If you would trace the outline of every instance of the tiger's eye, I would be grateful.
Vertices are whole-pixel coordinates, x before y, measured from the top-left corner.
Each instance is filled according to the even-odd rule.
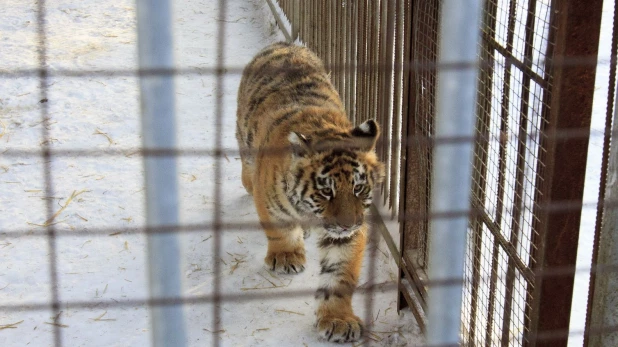
[[[354,193],[356,194],[360,194],[364,188],[364,185],[355,185],[354,188]]]
[[[332,189],[330,188],[322,188],[320,191],[320,193],[326,196],[330,196],[332,193]]]

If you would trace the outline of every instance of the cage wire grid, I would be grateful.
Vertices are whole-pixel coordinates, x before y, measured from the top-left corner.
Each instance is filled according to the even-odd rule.
[[[540,143],[549,136],[544,132],[547,121],[540,110],[550,107],[547,88],[553,85],[548,73],[546,50],[555,43],[548,40],[551,28],[549,4],[544,1],[489,1],[485,8],[480,61],[477,136],[472,139],[451,139],[476,143],[472,210],[435,216],[430,213],[428,199],[422,203],[418,212],[410,213],[399,207],[399,221],[418,223],[421,234],[405,236],[418,238],[407,242],[418,246],[419,253],[407,255],[421,270],[427,267],[428,228],[432,219],[471,215],[464,283],[463,336],[472,345],[493,346],[495,340],[506,346],[526,344],[536,337],[522,331],[530,320],[530,298],[535,284],[534,279],[581,271],[597,273],[618,270],[610,266],[576,269],[571,266],[555,267],[531,275],[538,253],[532,240],[539,237],[533,206],[540,178],[531,175],[545,165],[539,158],[545,152]],[[405,166],[399,162],[401,152],[418,158],[417,174],[422,183],[415,193],[426,196],[430,189],[432,120],[437,70],[467,68],[466,64],[455,66],[439,66],[435,63],[437,54],[439,2],[414,2],[414,9],[409,1],[344,2],[347,6],[337,6],[337,2],[302,2],[298,11],[298,3],[280,0],[283,12],[289,14],[301,38],[322,57],[332,72],[333,82],[340,92],[353,120],[357,123],[375,117],[383,124],[388,141],[382,143],[378,149],[381,158],[389,163],[389,181],[385,184],[384,200],[397,210],[399,180],[403,179]],[[216,76],[217,93],[222,93],[226,74],[240,74],[242,67],[225,67],[225,20],[218,23],[216,67],[201,69],[164,69],[97,71],[48,70],[46,62],[46,1],[37,2],[38,61],[39,68],[0,72],[2,78],[38,76],[40,99],[47,100],[50,76],[81,78],[93,76],[132,76],[210,74]],[[39,156],[43,157],[45,191],[48,196],[54,196],[54,182],[51,165],[54,158],[67,155],[87,157],[120,156],[133,152],[145,157],[211,156],[216,159],[215,182],[221,181],[221,161],[228,154],[239,152],[222,148],[222,94],[217,94],[215,109],[215,150],[156,150],[143,148],[124,150],[52,150],[48,128],[49,110],[47,102],[40,104],[43,143],[41,150],[12,150],[1,155],[8,157]],[[45,237],[49,246],[50,303],[2,304],[0,310],[51,310],[56,317],[62,304],[69,303],[75,307],[88,307],[93,301],[61,301],[58,294],[57,237],[82,233],[50,224],[43,231],[3,230],[4,237]],[[222,326],[221,307],[229,300],[251,301],[275,296],[270,294],[227,295],[221,292],[220,276],[215,276],[213,295],[184,298],[153,298],[105,304],[109,307],[184,305],[213,302],[215,346],[220,343],[217,337]],[[213,258],[216,273],[220,274],[221,233],[241,230],[257,223],[222,224],[220,204],[215,204],[213,223],[167,226],[159,228],[127,228],[122,233],[132,234],[198,231],[208,229],[214,232]],[[597,64],[594,58],[583,56],[566,58],[561,64],[575,66]],[[405,131],[410,121],[404,117],[409,107],[415,110],[414,126],[418,132],[403,137],[398,130]],[[366,321],[370,321],[373,314],[372,292],[375,286],[371,282],[366,288]],[[585,138],[596,135],[571,129],[551,135],[563,138]],[[554,209],[573,210],[597,206],[562,200]],[[408,64],[410,35],[404,24],[411,14],[414,18],[412,61]],[[330,24],[316,30],[310,18],[327,12]],[[275,294],[287,297],[312,295],[312,289]],[[63,345],[60,327],[54,325],[53,334],[55,346]],[[54,215],[53,201],[46,200],[47,220]],[[109,234],[113,229],[103,227],[92,230],[88,234]],[[452,282],[438,283],[423,278],[423,286],[452,285]],[[226,5],[224,0],[219,0],[219,18],[225,18]],[[374,271],[375,247],[369,265],[370,280]],[[222,192],[219,184],[215,184],[214,199],[220,199]],[[604,201],[603,208],[616,208],[617,201]],[[400,99],[410,92],[414,103]],[[373,231],[374,244],[378,233]],[[405,77],[411,70],[413,78]],[[605,327],[609,332],[617,327]]]

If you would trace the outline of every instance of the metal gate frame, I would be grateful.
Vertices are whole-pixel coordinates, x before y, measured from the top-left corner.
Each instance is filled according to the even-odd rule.
[[[483,228],[487,228],[494,238],[491,270],[484,272],[490,276],[489,321],[494,319],[498,273],[498,251],[507,253],[505,302],[502,318],[501,345],[508,346],[511,342],[510,324],[514,281],[517,272],[527,280],[524,346],[566,346],[567,342],[585,171],[601,15],[602,1],[583,2],[563,0],[552,1],[549,39],[543,76],[533,70],[532,41],[536,33],[534,26],[537,1],[528,1],[524,59],[518,59],[513,55],[512,39],[515,22],[513,11],[518,4],[516,0],[509,0],[509,43],[506,48],[495,41],[497,0],[487,0],[484,7],[478,111],[473,202],[473,212],[470,218],[469,250],[473,250],[472,282],[470,296],[469,334],[464,334],[467,345],[475,345],[475,319],[479,309],[480,281],[482,277],[481,254]],[[505,63],[505,81],[509,79],[512,68],[523,72],[520,119],[527,121],[528,102],[530,81],[543,85],[542,124],[535,182],[534,214],[533,234],[528,259],[519,259],[517,248],[520,234],[516,227],[507,238],[500,224],[486,212],[484,188],[487,174],[487,147],[491,136],[488,129],[495,60],[497,55],[502,56]],[[408,127],[403,137],[408,145],[407,171],[402,177],[402,210],[406,218],[401,219],[401,247],[402,251],[399,307],[426,308],[427,287],[426,254],[430,217],[428,213],[430,191],[432,108],[422,106],[435,98],[435,71],[421,68],[435,61],[437,49],[439,1],[412,1],[412,34],[416,39],[411,46],[411,59],[418,68],[410,70],[410,104],[417,107],[407,109]],[[513,221],[522,213],[521,193],[524,183],[525,141],[518,141],[517,175],[513,207]],[[500,182],[505,174],[505,149],[502,143],[500,153]],[[492,345],[492,326],[487,324],[484,342],[486,346]],[[419,88],[429,92],[429,100],[419,97]],[[526,126],[520,130],[519,138],[527,138]],[[507,104],[509,92],[503,90],[502,101]],[[497,210],[504,208],[499,198]],[[500,130],[507,131],[504,121]]]

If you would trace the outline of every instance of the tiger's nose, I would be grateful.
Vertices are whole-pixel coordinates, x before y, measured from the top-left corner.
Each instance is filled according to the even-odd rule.
[[[353,229],[353,228],[362,224],[363,220],[363,214],[355,216],[354,215],[346,216],[345,216],[339,219],[338,223],[339,227],[345,230]]]

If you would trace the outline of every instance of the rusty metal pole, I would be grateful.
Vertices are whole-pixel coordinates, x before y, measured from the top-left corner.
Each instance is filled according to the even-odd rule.
[[[544,96],[547,107],[543,110],[544,125],[541,146],[547,152],[539,156],[540,160],[536,185],[541,188],[536,193],[533,213],[536,217],[533,227],[539,234],[534,235],[530,261],[535,275],[534,284],[529,284],[528,289],[529,300],[526,315],[530,317],[529,327],[524,333],[525,346],[548,347],[567,346],[576,260],[588,147],[588,137],[572,136],[561,136],[572,131],[589,132],[595,81],[596,67],[603,0],[557,0],[552,2],[551,32],[549,42],[556,43],[548,45],[546,68],[550,75],[550,87]],[[590,59],[587,63],[569,64],[569,59]],[[560,206],[574,206],[569,208]]]

